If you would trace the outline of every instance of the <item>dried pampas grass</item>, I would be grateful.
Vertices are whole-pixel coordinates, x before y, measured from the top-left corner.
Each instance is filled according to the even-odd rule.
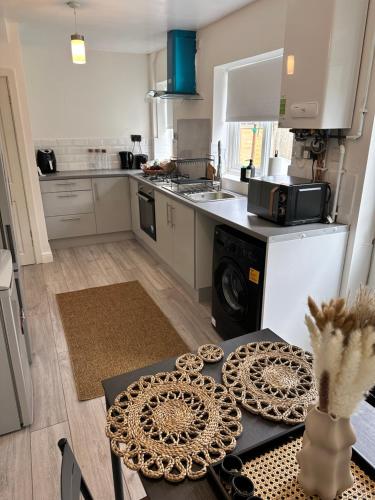
[[[324,303],[319,308],[312,298],[308,297],[308,304],[311,315],[304,318],[310,334],[311,342],[314,354],[314,370],[319,390],[319,406],[321,410],[336,416],[349,418],[368,390],[375,385],[375,292],[367,288],[360,287],[352,308],[348,308],[344,299],[332,299],[328,304]]]
[[[356,328],[362,329],[368,326],[371,326],[375,328],[375,293],[370,287],[361,286],[358,291],[353,305],[351,309],[351,313],[354,317],[356,322]]]

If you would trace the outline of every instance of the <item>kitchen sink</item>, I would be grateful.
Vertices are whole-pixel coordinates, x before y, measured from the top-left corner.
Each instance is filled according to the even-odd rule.
[[[187,193],[183,195],[190,200],[196,202],[201,202],[216,201],[228,199],[232,199],[238,197],[234,194],[223,191],[210,191],[208,192]]]

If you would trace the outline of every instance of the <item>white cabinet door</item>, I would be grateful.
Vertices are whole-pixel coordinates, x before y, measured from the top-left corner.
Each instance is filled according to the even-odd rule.
[[[131,213],[132,229],[135,234],[139,237],[141,230],[140,225],[139,204],[138,195],[137,197],[138,189],[138,184],[137,180],[130,178],[130,193]]]
[[[130,198],[129,187],[129,180],[125,177],[110,177],[106,178],[96,178],[92,179],[94,196],[95,214],[98,234],[130,230],[131,226]]]
[[[172,211],[172,206],[170,198],[156,191],[155,194],[155,208],[156,230],[156,236],[157,240],[155,249],[159,256],[168,264],[173,268],[174,240],[174,235],[171,221]]]
[[[195,284],[195,226],[195,218],[194,209],[182,204],[173,201],[171,213],[171,222],[173,230],[174,241],[173,256],[173,267],[176,273],[187,283],[194,288]]]
[[[74,191],[43,193],[42,198],[45,216],[47,217],[63,215],[93,213],[94,210],[92,193],[91,189],[86,191]]]

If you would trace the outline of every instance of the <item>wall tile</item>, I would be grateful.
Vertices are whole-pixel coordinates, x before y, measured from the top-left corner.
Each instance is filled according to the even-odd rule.
[[[62,171],[69,170],[84,170],[96,168],[105,168],[106,162],[109,169],[115,169],[120,168],[120,162],[119,151],[132,151],[134,145],[130,142],[128,137],[124,138],[78,138],[34,139],[35,150],[42,148],[53,148],[56,156],[58,170]],[[106,149],[107,153],[107,163],[105,160],[105,155],[101,156],[101,167],[95,153],[89,153],[88,148],[95,149]],[[148,139],[141,142],[141,149],[144,154],[148,154]],[[140,150],[137,143],[134,153],[138,154]]]

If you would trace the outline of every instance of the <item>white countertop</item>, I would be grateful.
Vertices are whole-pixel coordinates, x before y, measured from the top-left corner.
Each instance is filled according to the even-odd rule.
[[[189,200],[160,186],[154,184],[145,178],[140,176],[142,170],[110,169],[105,170],[87,170],[67,171],[59,172],[40,177],[40,181],[61,180],[76,178],[87,178],[110,177],[125,176],[137,178],[140,181],[146,183],[166,195],[190,206],[199,212],[220,222],[231,226],[258,239],[269,243],[273,242],[290,240],[348,231],[350,227],[340,224],[328,224],[318,223],[284,227],[260,218],[256,215],[247,212],[247,197],[239,195],[235,198],[222,200],[196,203]]]

